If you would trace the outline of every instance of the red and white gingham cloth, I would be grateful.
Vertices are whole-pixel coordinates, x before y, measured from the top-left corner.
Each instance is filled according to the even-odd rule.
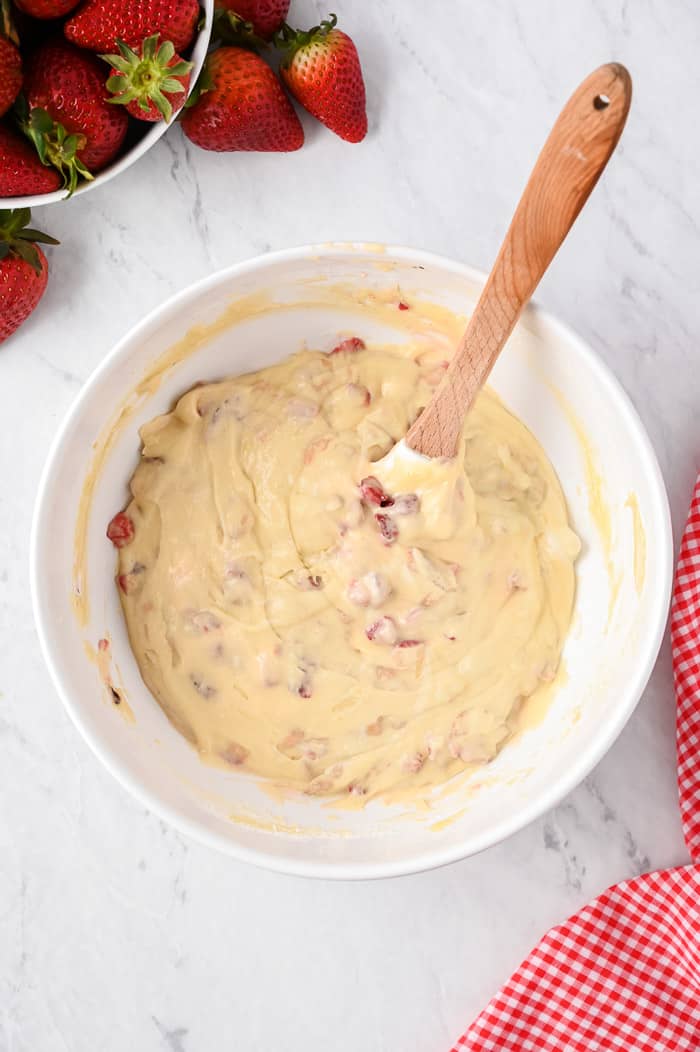
[[[549,932],[460,1039],[452,1052],[677,1052],[700,1052],[700,484],[698,480],[681,549],[672,603],[671,634],[677,702],[677,737],[680,803],[686,841],[695,864],[645,875],[614,886],[564,923]]]

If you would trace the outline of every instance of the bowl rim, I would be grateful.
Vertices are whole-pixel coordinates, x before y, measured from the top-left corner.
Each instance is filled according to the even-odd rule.
[[[69,198],[64,187],[50,193],[9,197],[0,197],[0,208],[40,207],[62,201],[72,200],[101,186],[118,176],[141,158],[176,124],[177,111],[168,124],[163,120],[146,125],[143,135],[132,147],[102,170],[90,181],[83,181]],[[193,90],[204,63],[210,42],[213,25],[214,5],[215,0],[198,0],[204,15],[204,24],[196,30],[190,56],[193,66],[187,98]],[[87,54],[97,54],[87,49]]]
[[[185,816],[142,785],[83,720],[80,707],[65,688],[55,663],[39,576],[39,566],[49,533],[47,494],[55,465],[60,462],[64,440],[103,376],[125,352],[174,311],[197,299],[201,293],[228,280],[282,263],[337,255],[355,257],[379,247],[389,258],[459,272],[468,280],[483,284],[487,275],[481,270],[439,254],[403,246],[369,245],[365,242],[329,242],[284,249],[251,258],[220,269],[177,292],[147,314],[119,340],[85,382],[66,413],[51,444],[37,490],[30,534],[30,588],[34,618],[40,647],[55,688],[72,721],[90,748],[115,779],[145,808],[196,841],[244,862],[289,875],[340,880],[361,880],[394,877],[423,872],[475,855],[515,834],[555,806],[585,778],[613,745],[640,701],[655,666],[667,624],[673,576],[673,534],[667,491],[655,452],[638,413],[620,382],[596,352],[575,332],[533,302],[526,311],[576,347],[599,382],[607,388],[644,451],[663,530],[654,545],[659,561],[661,582],[654,600],[651,643],[627,689],[625,705],[617,705],[603,732],[597,732],[565,774],[516,813],[499,820],[466,846],[452,845],[423,854],[419,858],[388,862],[335,863],[323,859],[303,860],[269,855],[261,850],[243,846]]]

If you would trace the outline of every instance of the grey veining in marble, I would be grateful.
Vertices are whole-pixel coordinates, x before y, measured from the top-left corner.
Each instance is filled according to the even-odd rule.
[[[593,774],[556,809],[502,845],[464,863],[412,878],[362,885],[312,883],[255,871],[183,839],[127,797],[87,750],[64,714],[37,650],[27,585],[28,533],[38,476],[58,423],[80,386],[115,341],[150,308],[197,278],[250,255],[309,241],[355,239],[410,243],[488,267],[529,168],[560,103],[591,68],[613,58],[628,64],[636,87],[631,116],[618,154],[540,289],[539,300],[592,343],[624,383],[650,432],[667,482],[678,537],[700,459],[698,337],[700,330],[700,152],[698,141],[700,10],[689,0],[495,0],[489,3],[342,0],[337,12],[361,48],[370,100],[370,136],[361,147],[349,147],[307,120],[308,147],[293,156],[209,155],[186,143],[177,127],[133,169],[98,192],[37,212],[34,222],[63,240],[52,256],[50,286],[40,310],[0,351],[0,523],[0,1052],[202,1052],[214,1048],[300,1052],[446,1049],[543,932],[611,883],[640,872],[686,861],[676,800],[673,695],[667,645],[633,720]],[[296,0],[294,11],[301,23],[327,13],[324,3]]]

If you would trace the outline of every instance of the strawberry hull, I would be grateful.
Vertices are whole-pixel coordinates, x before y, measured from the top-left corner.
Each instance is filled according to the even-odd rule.
[[[127,112],[136,119],[151,122],[163,120],[169,123],[175,111],[185,102],[189,88],[191,64],[176,53],[170,41],[161,42],[156,34],[144,40],[138,50],[132,49],[121,40],[118,45],[119,54],[102,56],[112,69],[106,84],[107,90],[113,95],[111,101],[125,106]]]

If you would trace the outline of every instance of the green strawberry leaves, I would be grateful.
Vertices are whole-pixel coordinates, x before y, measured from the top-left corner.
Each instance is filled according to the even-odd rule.
[[[18,126],[34,145],[42,165],[55,167],[62,174],[64,187],[68,190],[67,197],[71,196],[77,187],[79,178],[91,181],[94,177],[76,154],[86,145],[86,137],[81,134],[70,134],[43,109],[36,107],[29,110],[26,100],[21,94],[14,106],[13,113]]]
[[[52,245],[57,245],[61,242],[50,236],[27,226],[31,219],[31,213],[29,208],[13,209],[0,209],[0,261],[12,254],[28,263],[37,274],[41,273],[41,259],[35,247],[36,243]]]
[[[246,20],[231,10],[215,8],[212,32],[212,39],[228,46],[238,46],[259,53],[269,46],[269,42],[257,35],[251,22]]]
[[[185,87],[178,77],[185,77],[192,68],[193,63],[180,59],[175,62],[176,54],[174,44],[169,39],[159,44],[159,35],[155,34],[143,40],[140,54],[120,40],[116,41],[119,54],[99,56],[116,71],[107,79],[106,87],[115,96],[107,101],[116,104],[126,105],[135,101],[139,109],[148,114],[152,102],[167,124],[171,119],[173,112],[172,102],[166,96],[185,93]]]
[[[274,38],[275,46],[286,53],[284,61],[285,65],[290,63],[295,53],[302,48],[314,41],[324,39],[337,25],[337,18],[336,14],[330,14],[328,19],[306,31],[296,30],[291,27],[285,22],[280,28]]]

